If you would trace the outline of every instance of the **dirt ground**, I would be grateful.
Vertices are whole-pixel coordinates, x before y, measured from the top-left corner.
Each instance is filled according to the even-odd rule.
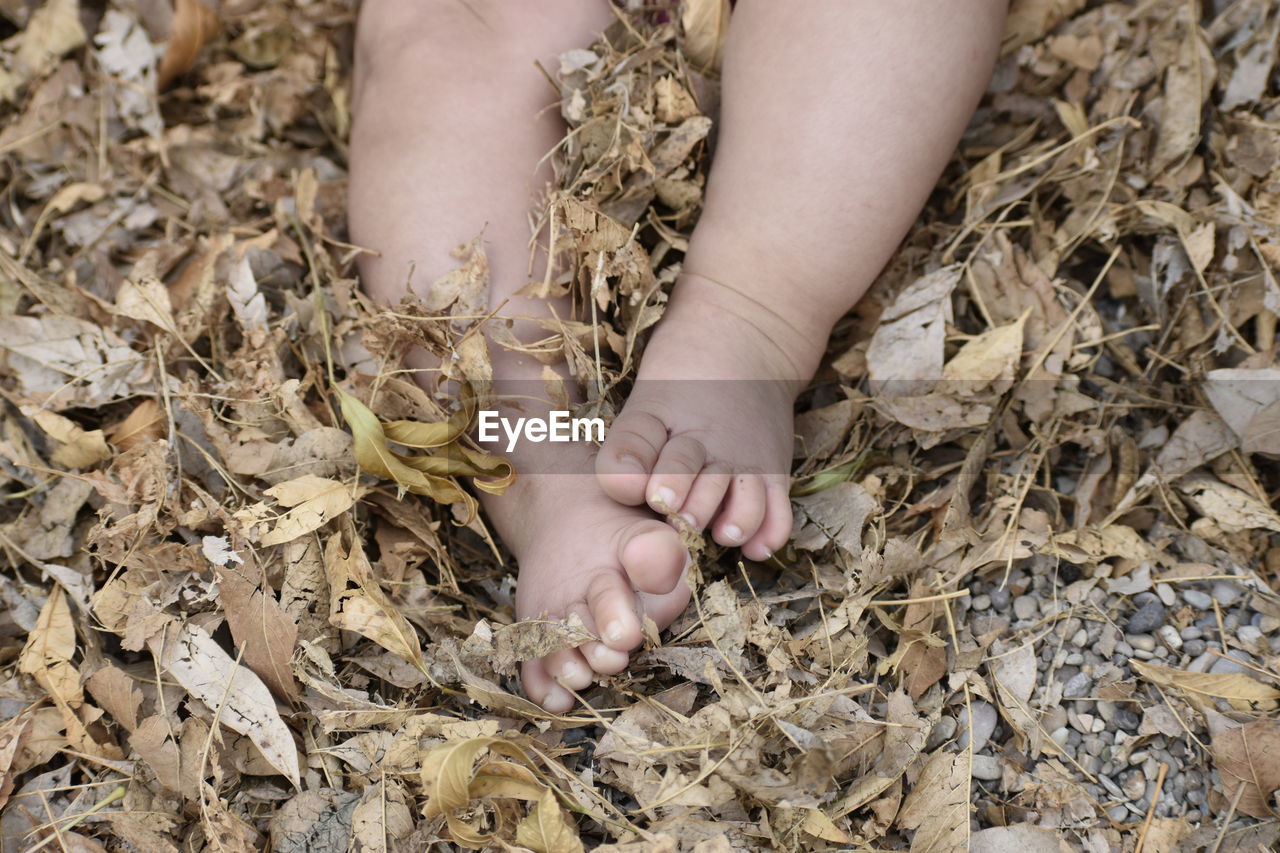
[[[486,288],[483,252],[472,243],[432,299],[379,310],[360,293],[344,213],[355,0],[223,0],[217,12],[189,0],[0,0],[0,661],[0,849],[90,851],[740,850],[1262,852],[1280,845],[1280,466],[1280,285],[1280,10],[1268,0],[1018,0],[991,86],[925,212],[869,296],[839,324],[820,374],[800,400],[792,493],[798,521],[793,543],[764,565],[695,537],[694,604],[623,673],[588,690],[578,712],[551,717],[519,695],[518,661],[585,639],[580,624],[513,622],[513,567],[474,510],[471,486],[500,491],[511,472],[467,440],[465,418],[402,377],[400,356],[415,343],[447,357],[459,382],[482,391],[489,357],[475,318]],[[541,219],[568,266],[541,286],[594,306],[542,342],[597,389],[590,406],[615,412],[677,273],[705,183],[728,1],[692,0],[681,9],[624,11],[605,36],[550,67],[568,124]]]

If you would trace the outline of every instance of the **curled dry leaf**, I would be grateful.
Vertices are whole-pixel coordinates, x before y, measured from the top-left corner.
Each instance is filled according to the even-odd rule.
[[[1276,796],[1280,788],[1280,719],[1259,719],[1241,726],[1216,732],[1213,736],[1212,747],[1215,763],[1223,781],[1227,802],[1234,802],[1239,792],[1238,811],[1262,819],[1275,819],[1280,812]]]
[[[473,476],[476,487],[495,494],[502,494],[515,479],[514,468],[504,459],[463,445],[463,435],[474,414],[473,398],[467,392],[463,397],[465,405],[449,422],[435,424],[398,421],[383,424],[369,408],[351,395],[336,388],[343,415],[353,432],[355,457],[360,467],[367,472],[393,481],[409,492],[426,496],[445,504],[463,503],[467,522],[474,516],[476,509],[475,499],[449,478],[460,476]],[[391,441],[410,447],[437,450],[434,454],[404,455],[390,449]]]
[[[425,812],[428,817],[444,815],[449,832],[455,842],[476,850],[499,838],[511,839],[511,828],[499,826],[495,832],[486,832],[457,812],[469,808],[474,800],[507,798],[534,802],[544,806],[540,815],[530,814],[533,823],[522,822],[515,842],[548,853],[582,850],[581,844],[571,846],[578,835],[566,825],[554,791],[539,779],[532,761],[520,746],[504,738],[483,736],[445,744],[430,751],[424,756],[421,772],[422,783],[428,797]],[[488,760],[476,767],[476,760],[486,751],[512,759],[508,761]]]
[[[157,86],[162,92],[177,77],[194,67],[200,50],[219,30],[218,14],[199,0],[177,0],[172,23],[172,31],[158,70]]]

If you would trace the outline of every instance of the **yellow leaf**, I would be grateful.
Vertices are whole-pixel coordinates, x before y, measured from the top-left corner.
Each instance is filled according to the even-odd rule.
[[[553,791],[547,788],[528,817],[519,824],[516,836],[516,843],[527,847],[539,853],[582,853],[584,848],[578,833],[569,825]]]
[[[533,773],[520,771],[532,767],[532,762],[520,746],[500,737],[482,736],[445,744],[430,751],[423,759],[421,778],[427,798],[424,814],[428,817],[444,814],[452,839],[461,845],[478,849],[489,843],[493,834],[480,831],[457,815],[458,810],[467,808],[473,800],[483,796],[514,797],[525,800],[545,796],[546,786],[538,782]],[[493,762],[484,766],[479,774],[474,767],[476,758],[486,750],[513,758],[519,765]],[[498,764],[506,764],[506,770],[496,770]],[[495,776],[509,777],[500,781]]]
[[[411,493],[423,495],[444,504],[463,503],[466,509],[465,516],[468,522],[476,510],[475,499],[449,478],[459,476],[488,477],[493,479],[475,481],[476,487],[495,494],[503,493],[514,479],[515,473],[510,463],[498,457],[466,447],[460,441],[474,411],[469,393],[464,393],[463,411],[443,424],[426,424],[407,421],[398,421],[383,425],[370,409],[358,400],[340,389],[335,389],[339,396],[343,416],[352,430],[356,462],[367,472],[393,481]],[[390,449],[389,441],[419,448],[440,448],[440,454],[409,456],[398,454]]]

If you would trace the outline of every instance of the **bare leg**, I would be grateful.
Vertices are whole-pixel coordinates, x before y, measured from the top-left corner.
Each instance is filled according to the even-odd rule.
[[[681,511],[725,545],[742,545],[745,555],[761,560],[785,543],[792,528],[788,489],[794,395],[815,372],[833,324],[861,297],[914,220],[953,149],[988,79],[1001,39],[1006,0],[897,0],[892,3],[784,3],[742,0],[733,13],[725,63],[720,145],[710,177],[705,210],[692,240],[682,277],[642,359],[636,389],[612,429],[596,464],[604,490],[622,503]]]
[[[512,297],[529,279],[529,210],[536,192],[551,176],[535,166],[563,135],[553,92],[533,63],[555,69],[559,52],[589,43],[612,18],[605,0],[539,0],[535,3],[476,0],[365,0],[358,33],[355,118],[351,144],[350,223],[355,242],[381,252],[379,257],[362,259],[363,286],[380,302],[398,301],[409,279],[419,293],[456,263],[448,253],[484,228],[491,267],[491,307],[509,299],[506,316],[549,316],[548,303]],[[674,583],[687,557],[674,531],[646,510],[619,506],[600,490],[585,446],[531,445],[514,453],[516,467],[580,472],[522,477],[505,496],[485,499],[488,515],[519,563],[517,608],[520,618],[563,617],[574,611],[606,640],[524,664],[522,676],[526,693],[552,711],[568,711],[574,700],[553,679],[579,690],[600,674],[620,671],[641,638],[638,606],[663,625],[671,621],[687,602],[687,589]],[[541,363],[492,347],[498,382],[539,380]],[[644,590],[667,595],[637,596],[627,573],[664,578],[664,588]],[[551,461],[521,453],[562,454]]]

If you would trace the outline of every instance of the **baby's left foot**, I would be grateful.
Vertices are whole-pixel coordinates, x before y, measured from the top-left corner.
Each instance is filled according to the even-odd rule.
[[[824,335],[805,335],[769,309],[712,280],[688,274],[677,284],[673,298],[643,355],[636,385],[610,431],[596,461],[596,471],[604,492],[627,506],[646,503],[659,513],[678,513],[699,529],[710,527],[714,540],[725,546],[740,546],[745,557],[763,561],[787,542],[793,525],[789,496],[794,400],[826,340]]]

